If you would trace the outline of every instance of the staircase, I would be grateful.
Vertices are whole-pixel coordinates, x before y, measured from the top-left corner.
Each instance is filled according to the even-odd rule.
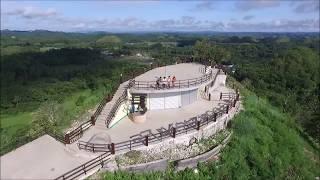
[[[216,69],[214,69],[210,67],[209,69],[208,67],[206,73],[210,73],[212,70],[212,77],[214,77],[210,84],[206,85],[204,88],[199,90],[200,97],[206,100],[209,100],[209,94],[211,93],[213,85],[215,84],[216,79],[219,74],[218,70]],[[205,91],[205,88],[207,88],[207,91]]]
[[[108,117],[108,116],[111,112],[118,99],[124,94],[122,93],[126,93],[127,88],[129,84],[129,81],[127,81],[121,84],[120,85],[112,98],[112,100],[105,105],[101,113],[98,117],[96,121],[95,126],[97,128],[105,129],[107,128],[106,121]]]

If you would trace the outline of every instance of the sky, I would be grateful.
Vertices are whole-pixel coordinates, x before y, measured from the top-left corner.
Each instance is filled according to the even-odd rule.
[[[121,0],[116,1],[102,0],[97,1],[73,0],[55,0],[57,1],[43,0],[25,1],[1,0],[1,29],[20,30],[34,30],[38,29],[54,31],[76,32],[91,31],[127,32],[134,31],[208,31],[231,32],[319,32],[319,0],[222,0],[200,1],[192,0],[151,0],[147,1],[139,0],[131,0],[127,1]]]

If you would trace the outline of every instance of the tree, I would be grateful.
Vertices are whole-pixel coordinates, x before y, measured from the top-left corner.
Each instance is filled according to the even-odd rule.
[[[222,47],[216,45],[212,45],[207,41],[209,40],[205,39],[201,41],[197,41],[193,49],[193,51],[195,58],[199,60],[201,62],[217,63],[221,63],[224,60],[230,58],[230,54],[227,50]]]
[[[32,122],[32,127],[30,131],[31,134],[35,134],[37,133],[51,131],[49,130],[54,130],[54,127],[57,126],[58,122],[61,120],[62,116],[62,111],[61,107],[58,103],[53,101],[49,101],[42,104],[36,112],[34,116],[34,118]]]
[[[113,36],[105,36],[97,40],[96,42],[99,47],[113,47],[117,46],[118,46],[118,48],[121,43],[121,39],[119,37],[115,36],[111,35]]]

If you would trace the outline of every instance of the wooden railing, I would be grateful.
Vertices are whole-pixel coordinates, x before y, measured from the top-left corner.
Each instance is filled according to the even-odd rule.
[[[66,144],[64,136],[60,134],[58,134],[52,131],[46,131],[46,135],[47,134],[55,139],[60,142],[64,144]]]
[[[114,154],[114,145],[113,143],[107,144],[103,144],[91,143],[83,141],[79,141],[77,144],[79,149],[82,149],[87,151],[96,152],[111,152],[111,154]]]
[[[133,81],[133,86],[131,86],[135,89],[142,90],[140,89],[147,90],[155,90],[172,89],[187,88],[199,85],[204,83],[212,79],[213,78],[212,73],[212,71],[211,71],[200,77],[191,79],[182,80],[178,80],[173,83],[175,84],[171,84],[170,86],[162,87],[161,83],[159,87],[157,86],[155,81]]]
[[[76,128],[70,132],[66,133],[63,141],[62,141],[60,137],[60,142],[64,142],[65,144],[69,144],[74,142],[80,139],[83,135],[83,133],[93,125],[95,125],[95,122],[100,114],[102,112],[103,108],[107,102],[111,101],[112,97],[113,96],[107,95],[99,104],[99,105],[95,112],[88,121],[84,122]],[[197,78],[186,80],[180,80],[176,83],[174,88],[182,88],[194,86],[201,84],[208,81],[213,78],[216,79],[217,74],[214,76],[212,76],[212,71],[209,72],[211,73],[208,73],[199,78]],[[126,100],[127,94],[126,90],[125,90],[122,95],[118,98],[112,108],[105,121],[107,127],[108,126],[109,126],[117,111],[121,104]],[[135,81],[130,80],[129,84],[127,88],[128,88],[132,87],[145,88],[149,87],[149,83],[151,84],[152,83],[148,81],[146,86],[142,81]],[[129,79],[130,78],[126,76],[119,79],[121,84],[123,80]],[[143,73],[148,69],[144,69],[142,73]]]
[[[109,127],[109,125],[114,117],[118,109],[122,104],[124,102],[127,100],[127,89],[131,87],[132,86],[132,82],[133,81],[129,80],[128,85],[127,85],[122,93],[122,94],[116,101],[112,107],[112,108],[109,113],[105,121],[106,126]]]
[[[145,135],[142,131],[139,135],[132,136],[129,140],[117,143],[103,144],[99,144],[91,143],[80,141],[78,144],[79,149],[82,149],[93,152],[103,152],[110,151],[113,155],[116,151],[131,150],[135,148],[143,146],[147,146],[151,143],[157,143],[169,138],[174,138],[179,135],[189,133],[193,131],[199,131],[201,127],[209,125],[212,122],[216,122],[219,117],[223,116],[223,114],[228,114],[231,109],[235,106],[238,100],[239,95],[234,93],[231,96],[231,93],[227,93],[230,94],[229,98],[224,101],[225,103],[220,104],[218,107],[211,111],[209,111],[199,116],[190,119],[183,122],[177,122],[174,126],[172,125],[166,129],[162,128],[157,129],[162,129],[160,132],[154,133],[151,132]]]
[[[107,102],[109,102],[112,97],[109,95],[107,95],[99,104],[96,110],[89,120],[81,124],[76,128],[72,130],[72,131],[65,134],[64,139],[65,144],[69,144],[74,142],[81,138],[83,135],[84,131],[85,131],[91,127],[93,125],[95,125],[95,120],[96,122],[97,118],[101,113],[103,109],[103,108]]]
[[[55,179],[57,180],[61,180],[76,179],[80,176],[84,174],[86,174],[93,169],[99,166],[103,167],[110,158],[111,153],[110,152],[106,152],[101,155],[79,166],[60,176]]]

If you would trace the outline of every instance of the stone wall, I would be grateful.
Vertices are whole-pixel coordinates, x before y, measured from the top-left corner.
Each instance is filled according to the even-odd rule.
[[[167,168],[169,163],[168,159],[163,159],[159,160],[146,163],[133,165],[123,167],[119,167],[120,170],[123,170],[135,172],[155,171],[165,171]]]
[[[175,170],[179,171],[184,169],[188,167],[188,168],[192,168],[196,167],[199,162],[204,162],[208,160],[212,157],[218,155],[220,152],[230,140],[232,133],[231,133],[222,141],[223,142],[211,150],[205,153],[196,156],[191,158],[182,159],[174,161],[174,166]],[[158,160],[146,163],[132,165],[126,166],[121,166],[117,169],[122,170],[134,172],[157,171],[164,171],[168,168],[169,164],[169,160],[167,159],[162,159]],[[105,169],[109,169],[106,166]]]
[[[190,158],[179,160],[175,161],[175,169],[179,171],[184,169],[188,167],[189,168],[193,168],[197,166],[198,162],[204,162],[211,158],[212,157],[218,154],[224,146],[228,143],[230,139],[232,134],[228,134],[230,135],[226,137],[221,144],[220,144],[213,149],[207,152],[197,156]]]

